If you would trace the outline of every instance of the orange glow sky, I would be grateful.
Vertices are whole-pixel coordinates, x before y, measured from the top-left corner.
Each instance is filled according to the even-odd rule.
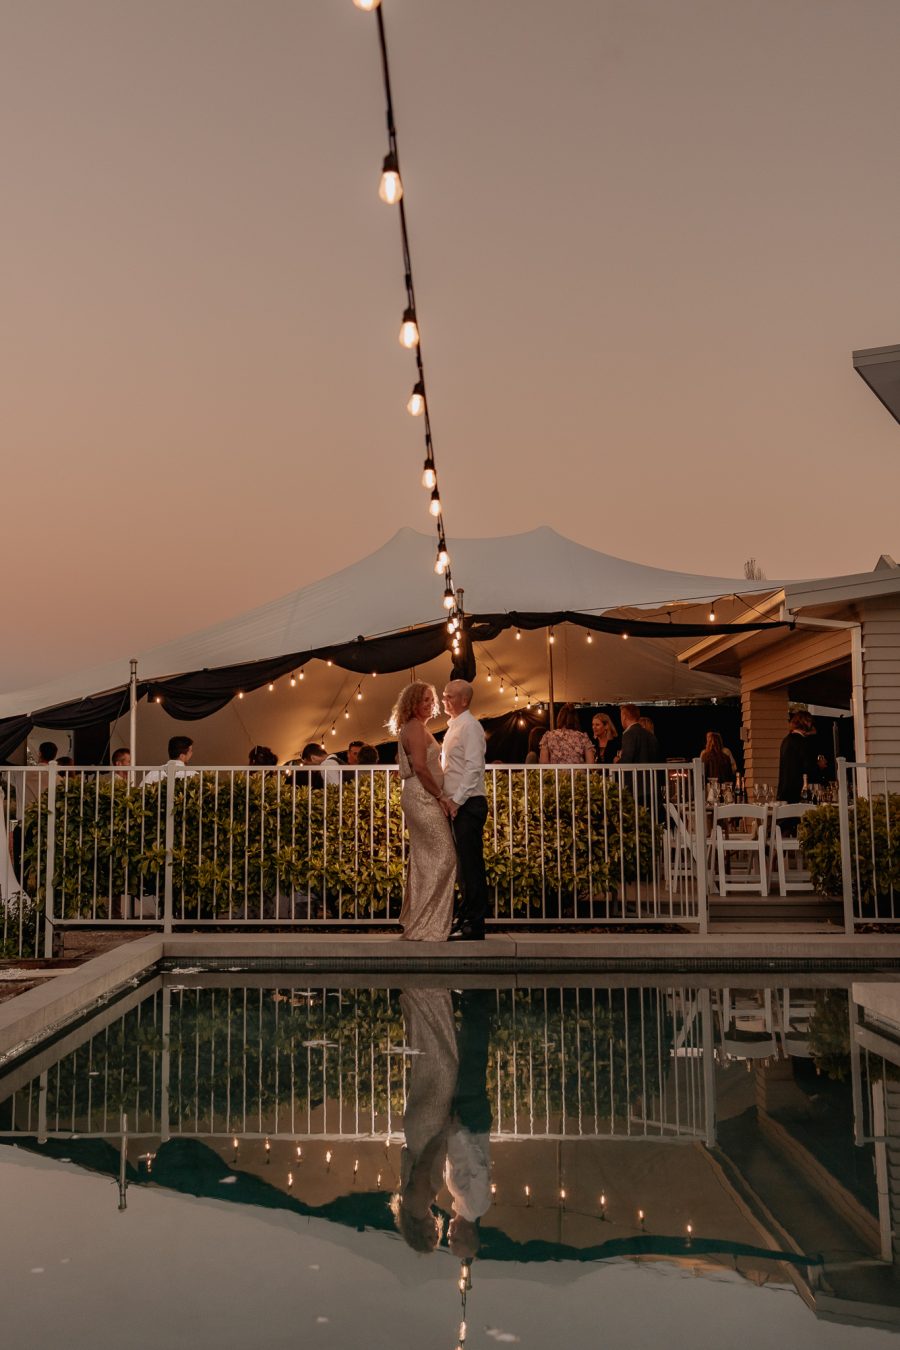
[[[900,429],[850,368],[852,349],[900,342],[900,178],[896,171],[900,6],[889,0],[384,0],[438,464],[450,535],[503,534],[547,524],[594,548],[666,567],[737,576],[752,553],[773,577],[867,570],[882,551],[899,553]],[[375,20],[339,0],[1,0],[0,111],[5,190],[0,222],[0,350],[4,491],[4,689],[149,646],[267,600],[363,556],[404,524],[429,528],[419,477],[422,427],[404,412],[414,367],[395,339],[404,300],[397,219],[374,195],[385,140]]]

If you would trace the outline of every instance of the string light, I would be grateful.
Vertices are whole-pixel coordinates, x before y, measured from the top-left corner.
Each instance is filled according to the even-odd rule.
[[[305,671],[301,668],[298,673],[297,677],[299,681],[303,681],[305,678]]]
[[[445,589],[443,599],[443,605],[445,609],[450,610],[454,607],[455,599],[452,584],[448,579]],[[454,631],[457,625],[455,619],[450,621],[454,624],[454,628],[450,631]]]
[[[363,694],[361,688],[357,688],[356,694],[355,696],[357,701],[363,701]]]
[[[621,635],[623,641],[624,640],[628,640],[629,635],[628,633],[623,631]]]
[[[376,13],[384,93],[388,142],[382,164],[379,186],[379,197],[387,204],[397,206],[397,216],[400,224],[406,301],[398,337],[401,345],[415,354],[416,376],[406,407],[410,416],[423,418],[426,454],[422,474],[422,485],[430,495],[429,510],[438,527],[439,549],[434,568],[435,574],[447,577],[451,593],[455,593],[450,574],[450,564],[444,543],[445,529],[431,434],[430,412],[426,395],[426,384],[419,329],[409,236],[407,227],[405,194],[399,166],[399,155],[390,76],[390,66],[383,10],[379,0],[354,0],[358,7]]]
[[[530,1185],[526,1184],[524,1188],[525,1199],[526,1201],[526,1206],[530,1206],[531,1202],[531,1192]]]
[[[607,1198],[605,1194],[601,1192],[599,1204],[600,1202],[601,1219],[605,1221],[607,1217],[606,1212]]]
[[[412,307],[407,307],[404,312],[399,334],[399,342],[406,350],[411,350],[419,346],[419,332],[415,312]]]
[[[392,150],[384,158],[381,177],[378,192],[379,198],[388,205],[394,205],[399,203],[403,195],[403,188],[396,154]]]
[[[290,687],[295,688],[297,684],[297,677],[295,673],[292,673],[290,680]]]
[[[552,629],[550,629],[548,639],[549,645],[555,645],[555,635]]]
[[[274,692],[275,688],[275,684],[271,682],[268,685],[268,692]]]
[[[266,1157],[266,1162],[270,1164],[271,1143],[268,1137],[265,1140],[264,1146]]]
[[[293,1187],[293,1172],[289,1170],[287,1180],[288,1189]]]
[[[521,640],[521,631],[517,627],[515,636],[517,641]]]
[[[302,1163],[302,1146],[298,1144],[296,1148],[296,1153],[297,1161]]]
[[[243,690],[239,690],[241,691],[238,691],[238,698],[239,700],[243,700],[245,696]]]
[[[334,723],[331,728],[331,732],[329,733],[333,736],[336,736],[336,726]]]
[[[715,603],[712,603],[709,611],[708,618],[710,623],[716,623],[716,612]]]
[[[586,641],[589,645],[593,643],[593,636],[591,632],[587,632],[586,637]]]

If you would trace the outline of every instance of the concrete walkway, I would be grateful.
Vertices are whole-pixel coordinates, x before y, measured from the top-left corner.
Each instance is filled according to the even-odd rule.
[[[163,970],[184,976],[214,971],[219,978],[249,969],[271,973],[325,972],[344,977],[363,976],[362,983],[381,983],[387,975],[432,976],[460,974],[467,982],[552,974],[561,983],[571,983],[578,977],[629,972],[660,977],[718,973],[727,982],[728,971],[769,984],[786,973],[853,971],[863,973],[896,970],[900,979],[900,937],[880,935],[853,936],[812,934],[701,936],[693,934],[665,935],[520,934],[489,936],[484,942],[410,943],[391,935],[338,936],[324,933],[298,935],[202,934],[152,935],[122,944],[0,1005],[0,1062],[25,1052],[32,1045],[109,998],[112,992],[150,976],[163,961]]]

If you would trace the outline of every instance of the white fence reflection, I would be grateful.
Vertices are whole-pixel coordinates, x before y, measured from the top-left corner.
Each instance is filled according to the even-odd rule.
[[[164,769],[0,769],[3,848],[0,883],[4,952],[31,956],[50,949],[53,927],[76,924],[190,926],[282,925],[363,926],[396,922],[400,912],[407,851],[397,770],[391,767],[327,769],[284,768],[184,770],[171,764]],[[495,922],[656,924],[669,922],[706,928],[706,847],[701,762],[681,765],[521,767],[492,765],[487,772],[486,864]]]
[[[406,1043],[399,1000],[385,989],[183,988],[157,978],[113,1008],[101,1009],[90,1024],[11,1071],[0,1083],[0,1136],[116,1138],[124,1113],[132,1134],[162,1137],[193,1136],[231,1140],[236,1150],[243,1140],[288,1138],[295,1141],[401,1139],[411,1062],[417,1051]],[[648,1138],[676,1140],[710,1139],[713,1127],[711,1027],[708,992],[682,988],[553,988],[503,989],[476,995],[487,999],[484,1087],[495,1139]]]

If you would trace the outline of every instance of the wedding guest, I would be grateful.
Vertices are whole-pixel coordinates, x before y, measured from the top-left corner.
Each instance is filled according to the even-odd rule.
[[[359,757],[359,752],[364,743],[360,740],[354,740],[349,743],[347,751],[346,761],[349,766],[355,766],[360,762]]]
[[[777,800],[786,803],[797,803],[801,801],[804,779],[808,783],[817,770],[817,764],[814,743],[815,725],[809,713],[799,709],[790,716],[788,733],[781,742],[779,757],[779,776],[777,788]]]
[[[540,747],[541,741],[545,734],[545,728],[539,726],[534,728],[529,732],[528,743],[528,748],[525,760],[525,765],[535,765],[540,763]]]
[[[737,766],[733,754],[724,744],[721,734],[714,731],[707,731],[705,747],[700,756],[707,781],[713,779],[722,784],[736,782]]]
[[[458,861],[457,877],[460,896],[452,936],[467,940],[484,940],[488,904],[488,893],[483,850],[483,833],[487,815],[487,801],[485,793],[485,736],[482,726],[469,710],[474,691],[470,682],[453,678],[443,689],[443,705],[450,721],[441,749],[441,761],[444,773],[444,788],[451,800],[450,815]]]
[[[655,726],[651,718],[643,714],[638,720],[641,727],[650,735],[655,737]]]
[[[184,778],[195,772],[187,768],[193,754],[193,742],[191,738],[180,735],[171,737],[168,743],[168,760],[167,765],[160,768],[148,771],[143,778],[143,785],[148,786],[166,780],[168,766],[174,766],[176,778]]]
[[[623,704],[619,710],[623,729],[621,746],[616,762],[624,764],[659,763],[661,755],[659,744],[654,733],[642,726],[640,710],[633,704]]]
[[[594,738],[597,744],[597,762],[603,764],[613,763],[619,748],[619,739],[618,732],[612,720],[608,714],[602,711],[595,714],[592,721],[592,727]]]
[[[56,744],[48,741],[40,744],[38,748],[38,765],[47,765],[57,760],[58,752],[58,748]]]
[[[130,768],[131,764],[131,753],[129,748],[125,747],[121,747],[113,752],[111,759],[111,764],[116,771],[113,776],[115,780],[129,782],[132,776],[126,770]]]
[[[366,743],[359,743],[356,753],[356,765],[363,767],[369,767],[379,765],[379,756],[376,747]]]
[[[572,703],[566,703],[561,708],[556,720],[556,728],[545,733],[541,741],[540,754],[540,763],[545,765],[564,764],[592,764],[596,762],[596,755],[589,737],[581,729],[577,711]]]
[[[447,791],[441,760],[441,748],[426,726],[438,713],[439,707],[434,686],[416,680],[402,690],[392,711],[388,726],[397,739],[402,790],[401,803],[409,838],[408,866],[400,919],[404,939],[415,941],[446,941],[450,933],[453,915],[453,895],[457,864],[456,852],[449,819],[458,809]]]
[[[258,767],[273,767],[278,765],[278,758],[269,746],[257,745],[250,750],[248,757],[248,765]]]
[[[340,786],[342,765],[337,756],[326,751],[322,745],[318,743],[311,742],[304,747],[301,757],[301,765],[308,767],[315,767],[321,770],[320,774],[310,775],[309,787],[317,788],[324,785],[330,788]]]

